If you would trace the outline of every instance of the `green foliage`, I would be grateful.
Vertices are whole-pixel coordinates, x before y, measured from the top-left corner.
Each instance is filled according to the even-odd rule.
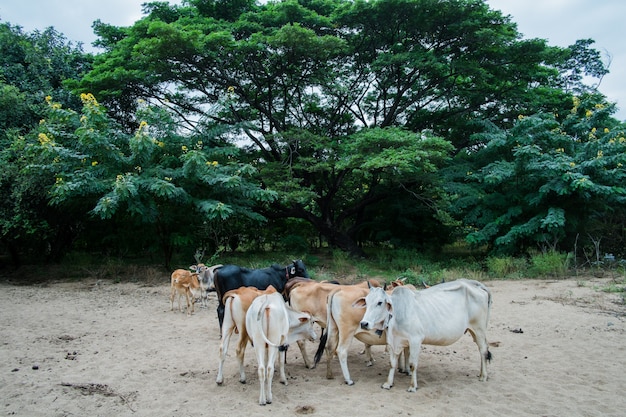
[[[486,263],[487,271],[490,277],[499,278],[509,278],[514,277],[518,278],[522,276],[528,267],[527,263],[525,258],[517,258],[509,256],[499,257],[491,256],[486,259]]]
[[[563,117],[547,114],[539,114],[527,117],[521,116],[510,130],[493,129],[489,134],[479,135],[486,145],[466,159],[474,164],[465,172],[465,186],[457,189],[456,208],[463,213],[465,225],[475,227],[468,235],[468,241],[477,244],[489,244],[492,250],[510,254],[523,252],[527,248],[539,247],[556,251],[557,247],[573,248],[577,236],[586,236],[597,229],[609,215],[625,211],[626,191],[623,185],[626,179],[625,160],[626,143],[624,127],[609,117],[615,108],[598,95],[590,95],[576,100],[570,113]]]
[[[549,276],[556,277],[562,277],[567,273],[569,265],[569,258],[568,254],[551,251],[546,253],[540,253],[531,255],[530,261],[531,265],[529,272],[532,276],[541,277]]]
[[[108,117],[104,108],[89,94],[82,94],[84,106],[81,114],[64,108],[49,99],[49,116],[30,137],[25,149],[30,163],[28,169],[46,171],[49,177],[47,194],[53,206],[72,211],[79,211],[79,207],[90,207],[92,215],[99,219],[129,222],[129,229],[144,231],[139,238],[144,244],[157,243],[167,266],[175,248],[202,246],[202,236],[195,242],[194,230],[206,222],[224,221],[235,215],[243,215],[259,221],[263,219],[253,211],[254,204],[271,202],[275,196],[273,192],[260,189],[253,179],[255,170],[247,165],[229,161],[230,152],[218,147],[207,145],[215,138],[202,135],[180,136],[175,130],[168,112],[161,108],[145,105],[136,116],[142,121],[133,135],[127,135]]]

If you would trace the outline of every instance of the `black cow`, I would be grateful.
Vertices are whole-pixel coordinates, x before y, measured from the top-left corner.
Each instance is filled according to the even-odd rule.
[[[218,299],[218,306],[217,310],[219,323],[221,332],[224,316],[224,311],[225,307],[222,299],[225,293],[231,290],[246,286],[251,286],[262,290],[271,285],[279,292],[282,293],[288,280],[296,276],[308,278],[309,277],[304,264],[302,260],[294,260],[292,264],[284,267],[275,264],[270,267],[261,269],[250,269],[234,265],[225,265],[216,270],[214,276],[214,284]]]

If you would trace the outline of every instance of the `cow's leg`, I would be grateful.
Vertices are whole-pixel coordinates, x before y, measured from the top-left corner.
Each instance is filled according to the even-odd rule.
[[[346,384],[350,385],[354,385],[354,381],[351,380],[347,362],[348,351],[350,346],[351,341],[354,336],[354,330],[347,335],[340,334],[336,352],[342,371]]]
[[[230,315],[226,321],[224,330],[222,334],[219,354],[220,358],[218,370],[218,374],[216,378],[216,382],[219,386],[223,383],[223,366],[227,353],[229,345],[230,339],[235,328],[235,325]]]
[[[410,350],[409,347],[405,347],[401,353],[399,359],[399,365],[398,370],[402,373],[406,373],[404,374],[409,375],[411,374],[410,370],[409,361]]]
[[[487,361],[491,359],[491,354],[488,349],[488,344],[485,332],[484,330],[479,328],[473,329],[468,329],[473,338],[474,342],[477,344],[481,359],[481,371],[479,377],[479,381],[485,381],[488,379],[487,370]]]
[[[267,374],[266,369],[266,348],[263,346],[254,346],[257,354],[258,368],[258,374],[260,391],[259,400],[259,405],[266,405],[266,394],[265,390],[266,386],[265,383]]]
[[[283,385],[288,385],[288,382],[286,376],[285,370],[286,354],[286,350],[280,350],[279,355],[279,367],[280,383],[285,384]]]
[[[192,308],[192,304],[190,300],[190,298],[193,299],[193,295],[192,295],[190,290],[186,288],[185,295],[187,306],[187,316],[190,316],[193,310],[191,310]],[[191,298],[190,296],[191,294]]]
[[[171,311],[175,310],[174,309],[173,306],[173,302],[176,294],[176,290],[174,286],[172,286],[171,289],[170,297],[171,307]]]
[[[421,348],[421,342],[416,344],[409,346],[409,367],[411,374],[411,384],[407,391],[410,392],[414,392],[418,389],[417,376],[418,361],[419,355]]]
[[[311,365],[306,349],[305,341],[303,340],[298,340],[297,343],[303,358],[306,367],[310,369],[311,369],[315,368],[315,364]]]
[[[278,348],[273,346],[268,347],[268,354],[266,372],[267,372],[266,385],[266,400],[267,404],[272,404],[272,384],[275,367],[276,358],[278,353]],[[283,374],[284,372],[284,363],[283,365]]]
[[[237,346],[236,353],[239,365],[240,377],[239,382],[245,385],[246,381],[246,377],[244,364],[245,350],[247,346],[248,341],[248,337],[246,332],[244,329],[240,329],[240,338]]]
[[[389,349],[390,368],[386,382],[382,384],[381,388],[386,389],[390,389],[393,385],[394,377],[398,362],[398,357],[399,355],[394,348]]]
[[[373,366],[374,359],[373,358],[371,351],[371,345],[367,344],[364,344],[364,348],[363,352],[365,353],[367,359],[366,364],[367,367]]]

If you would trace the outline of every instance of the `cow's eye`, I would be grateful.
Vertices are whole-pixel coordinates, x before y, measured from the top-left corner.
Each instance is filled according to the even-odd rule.
[[[382,305],[382,301],[379,301],[377,304],[377,306],[381,306]]]

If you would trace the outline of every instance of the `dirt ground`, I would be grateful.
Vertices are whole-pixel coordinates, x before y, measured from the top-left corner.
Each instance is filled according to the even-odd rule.
[[[622,416],[626,415],[626,307],[621,295],[600,291],[611,285],[611,278],[579,278],[560,280],[485,281],[494,298],[488,334],[493,359],[489,366],[489,382],[478,382],[480,361],[478,352],[469,335],[449,347],[425,346],[421,352],[418,373],[419,390],[408,394],[409,377],[399,374],[391,391],[380,389],[390,366],[383,346],[373,346],[375,365],[366,367],[361,342],[353,341],[348,363],[355,386],[345,386],[337,360],[333,361],[334,380],[327,380],[323,363],[315,369],[305,369],[297,345],[289,348],[287,368],[289,385],[281,385],[275,376],[273,385],[274,403],[263,407],[257,405],[259,390],[253,347],[246,351],[247,384],[239,384],[233,340],[225,368],[225,385],[217,387],[215,380],[218,365],[219,339],[215,294],[211,293],[209,308],[198,308],[193,316],[170,311],[168,278],[161,284],[114,283],[106,280],[26,286],[0,284],[0,409],[2,415],[33,416],[271,416],[278,417],[304,415],[331,416]],[[308,344],[311,357],[317,346]]]

